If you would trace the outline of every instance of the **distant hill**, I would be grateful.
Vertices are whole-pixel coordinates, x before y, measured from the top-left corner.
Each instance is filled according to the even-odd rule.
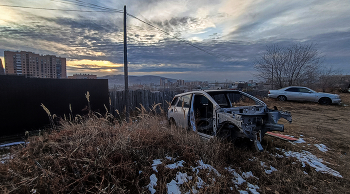
[[[129,75],[129,86],[131,86],[137,84],[149,84],[153,83],[157,85],[161,84],[160,83],[160,78],[167,79],[171,82],[175,82],[177,80],[159,76],[148,75],[142,76],[135,76]],[[108,76],[98,77],[98,79],[108,79],[109,85],[109,87],[113,87],[114,85],[119,86],[124,85],[124,75],[106,75]]]

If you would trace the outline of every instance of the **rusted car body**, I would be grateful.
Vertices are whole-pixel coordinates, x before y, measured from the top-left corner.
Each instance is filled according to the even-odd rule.
[[[284,118],[290,122],[292,121],[291,114],[288,112],[268,109],[265,103],[257,98],[244,92],[232,90],[208,90],[206,91],[195,91],[179,94],[174,97],[168,110],[168,115],[167,115],[169,122],[175,124],[180,127],[186,128],[195,131],[200,135],[204,137],[209,138],[216,136],[233,140],[244,137],[253,140],[258,151],[262,151],[263,149],[260,143],[266,132],[271,131],[284,131],[284,125],[277,123],[280,118]]]

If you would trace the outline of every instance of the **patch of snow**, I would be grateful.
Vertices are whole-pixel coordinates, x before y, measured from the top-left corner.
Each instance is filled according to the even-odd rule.
[[[300,134],[301,138],[302,137],[305,136]]]
[[[192,180],[192,176],[188,176],[187,173],[184,173],[178,172],[176,176],[176,179],[178,184],[182,184],[189,181],[190,180]]]
[[[248,191],[240,190],[239,189],[239,193],[242,194],[249,194],[249,192]]]
[[[324,161],[311,153],[307,151],[303,150],[302,153],[297,152],[287,151],[282,150],[287,157],[295,157],[300,161],[302,162],[303,166],[304,167],[305,167],[305,163],[309,164],[311,167],[315,168],[315,170],[319,172],[331,174],[331,175],[342,178],[342,177],[339,172],[336,171],[328,167],[322,163]]]
[[[307,175],[308,173],[304,171],[302,172]]]
[[[237,173],[236,170],[229,167],[224,169],[228,170],[232,175],[233,173],[234,178],[232,180],[235,185],[236,188],[238,189],[239,184],[240,185],[245,182],[246,182],[246,180],[241,177],[243,176],[245,178],[253,177],[259,179],[253,175],[251,171],[247,172],[243,172],[242,175],[242,176]],[[246,191],[244,190],[238,190],[239,192],[240,193],[246,194],[250,193],[248,191],[252,192],[253,193],[259,193],[255,190],[258,189],[259,189],[259,187],[255,185],[253,185],[248,182],[247,182],[247,186],[248,186]]]
[[[265,162],[260,161],[260,163],[262,167],[266,167]]]
[[[180,167],[183,167],[183,163],[184,163],[186,162],[182,160],[180,161],[179,161],[173,164],[169,164],[165,166],[168,168],[173,169]]]
[[[148,186],[148,188],[151,193],[152,194],[153,194],[157,191],[154,189],[154,185],[155,187],[157,184],[157,178],[155,174],[152,174],[150,177],[150,182]]]
[[[154,161],[153,159],[152,169],[157,172],[158,172],[157,169],[157,165],[162,164],[161,159],[155,159]]]
[[[272,156],[279,158],[283,158],[284,156],[285,155],[281,155],[277,153],[273,154],[269,154]],[[276,147],[276,149],[277,149],[277,148]]]
[[[241,185],[243,183],[247,181],[243,179],[241,175],[240,175],[235,171],[236,170],[229,167],[224,169],[228,170],[232,175],[233,173],[234,179],[232,179],[232,180],[236,186],[237,188],[237,185]]]
[[[202,160],[199,160],[198,162],[199,166],[198,166],[194,169],[198,171],[196,172],[198,175],[199,170],[197,169],[207,169],[211,171],[214,171],[215,174],[220,177],[221,175],[215,168],[208,164],[204,164]]]
[[[264,169],[266,174],[270,174],[274,171],[276,171],[278,170],[270,165],[270,169]],[[263,168],[267,167],[264,162],[261,161],[260,163],[262,167],[265,167]]]
[[[259,187],[259,186],[248,183],[247,182],[248,190],[254,194],[258,194],[260,193],[255,190],[260,188]]]
[[[184,184],[186,182],[187,182],[193,178],[191,176],[187,176],[187,173],[185,173],[177,172],[175,180],[173,180],[169,183],[167,185],[167,193],[170,194],[181,194],[181,193],[179,185]]]
[[[139,174],[143,173],[141,172],[143,171],[139,171]]]
[[[19,142],[14,142],[5,144],[1,144],[0,147],[7,147],[15,145],[24,144],[26,143],[22,141]]]
[[[251,171],[247,172],[243,172],[242,175],[245,179],[250,178],[248,177],[253,177],[257,179],[259,179],[253,175]]]
[[[319,150],[323,152],[327,152],[329,149],[330,148],[326,148],[328,147],[323,144],[314,144]]]
[[[271,166],[270,165],[270,170],[265,169],[265,173],[267,174],[271,174],[272,172],[277,171],[277,169]]]
[[[167,193],[170,194],[181,194],[180,188],[178,186],[175,180],[173,180],[169,183],[167,183]]]
[[[199,192],[193,187],[192,186],[192,190],[190,190],[184,194],[193,194],[191,193],[196,194]]]
[[[304,139],[300,138],[299,139],[291,143],[306,143],[306,141]]]
[[[197,188],[201,188],[207,184],[198,176],[197,177],[198,181],[196,182]]]
[[[169,160],[173,160],[176,159],[169,156],[164,157]]]

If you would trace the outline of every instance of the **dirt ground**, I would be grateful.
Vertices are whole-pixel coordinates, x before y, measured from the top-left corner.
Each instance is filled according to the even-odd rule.
[[[290,111],[292,114],[293,122],[290,124],[282,118],[280,121],[285,127],[285,132],[281,133],[284,134],[300,138],[306,141],[306,143],[300,144],[295,144],[295,149],[310,151],[311,152],[330,164],[334,169],[340,172],[344,178],[349,179],[350,177],[350,129],[350,93],[339,94],[342,100],[342,105],[320,105],[316,103],[300,102],[282,102],[271,99],[263,99],[268,104],[269,108],[276,106],[280,110]],[[314,144],[325,144],[329,149],[329,151],[325,152],[320,151]],[[271,140],[269,136],[267,140]]]

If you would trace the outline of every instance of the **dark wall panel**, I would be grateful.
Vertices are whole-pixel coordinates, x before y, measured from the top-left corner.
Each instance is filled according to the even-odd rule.
[[[50,110],[51,114],[55,114],[63,117],[63,113],[67,115],[70,113],[69,106],[70,103],[74,114],[85,114],[88,112],[83,110],[87,107],[88,103],[85,95],[88,90],[90,94],[91,110],[105,113],[104,103],[109,108],[109,101],[108,80],[104,79],[96,79],[92,80],[84,79],[80,80],[66,79],[50,79],[28,78],[17,76],[0,76],[0,136],[17,134],[41,128],[49,124],[49,119],[46,113],[40,105],[42,103]]]

